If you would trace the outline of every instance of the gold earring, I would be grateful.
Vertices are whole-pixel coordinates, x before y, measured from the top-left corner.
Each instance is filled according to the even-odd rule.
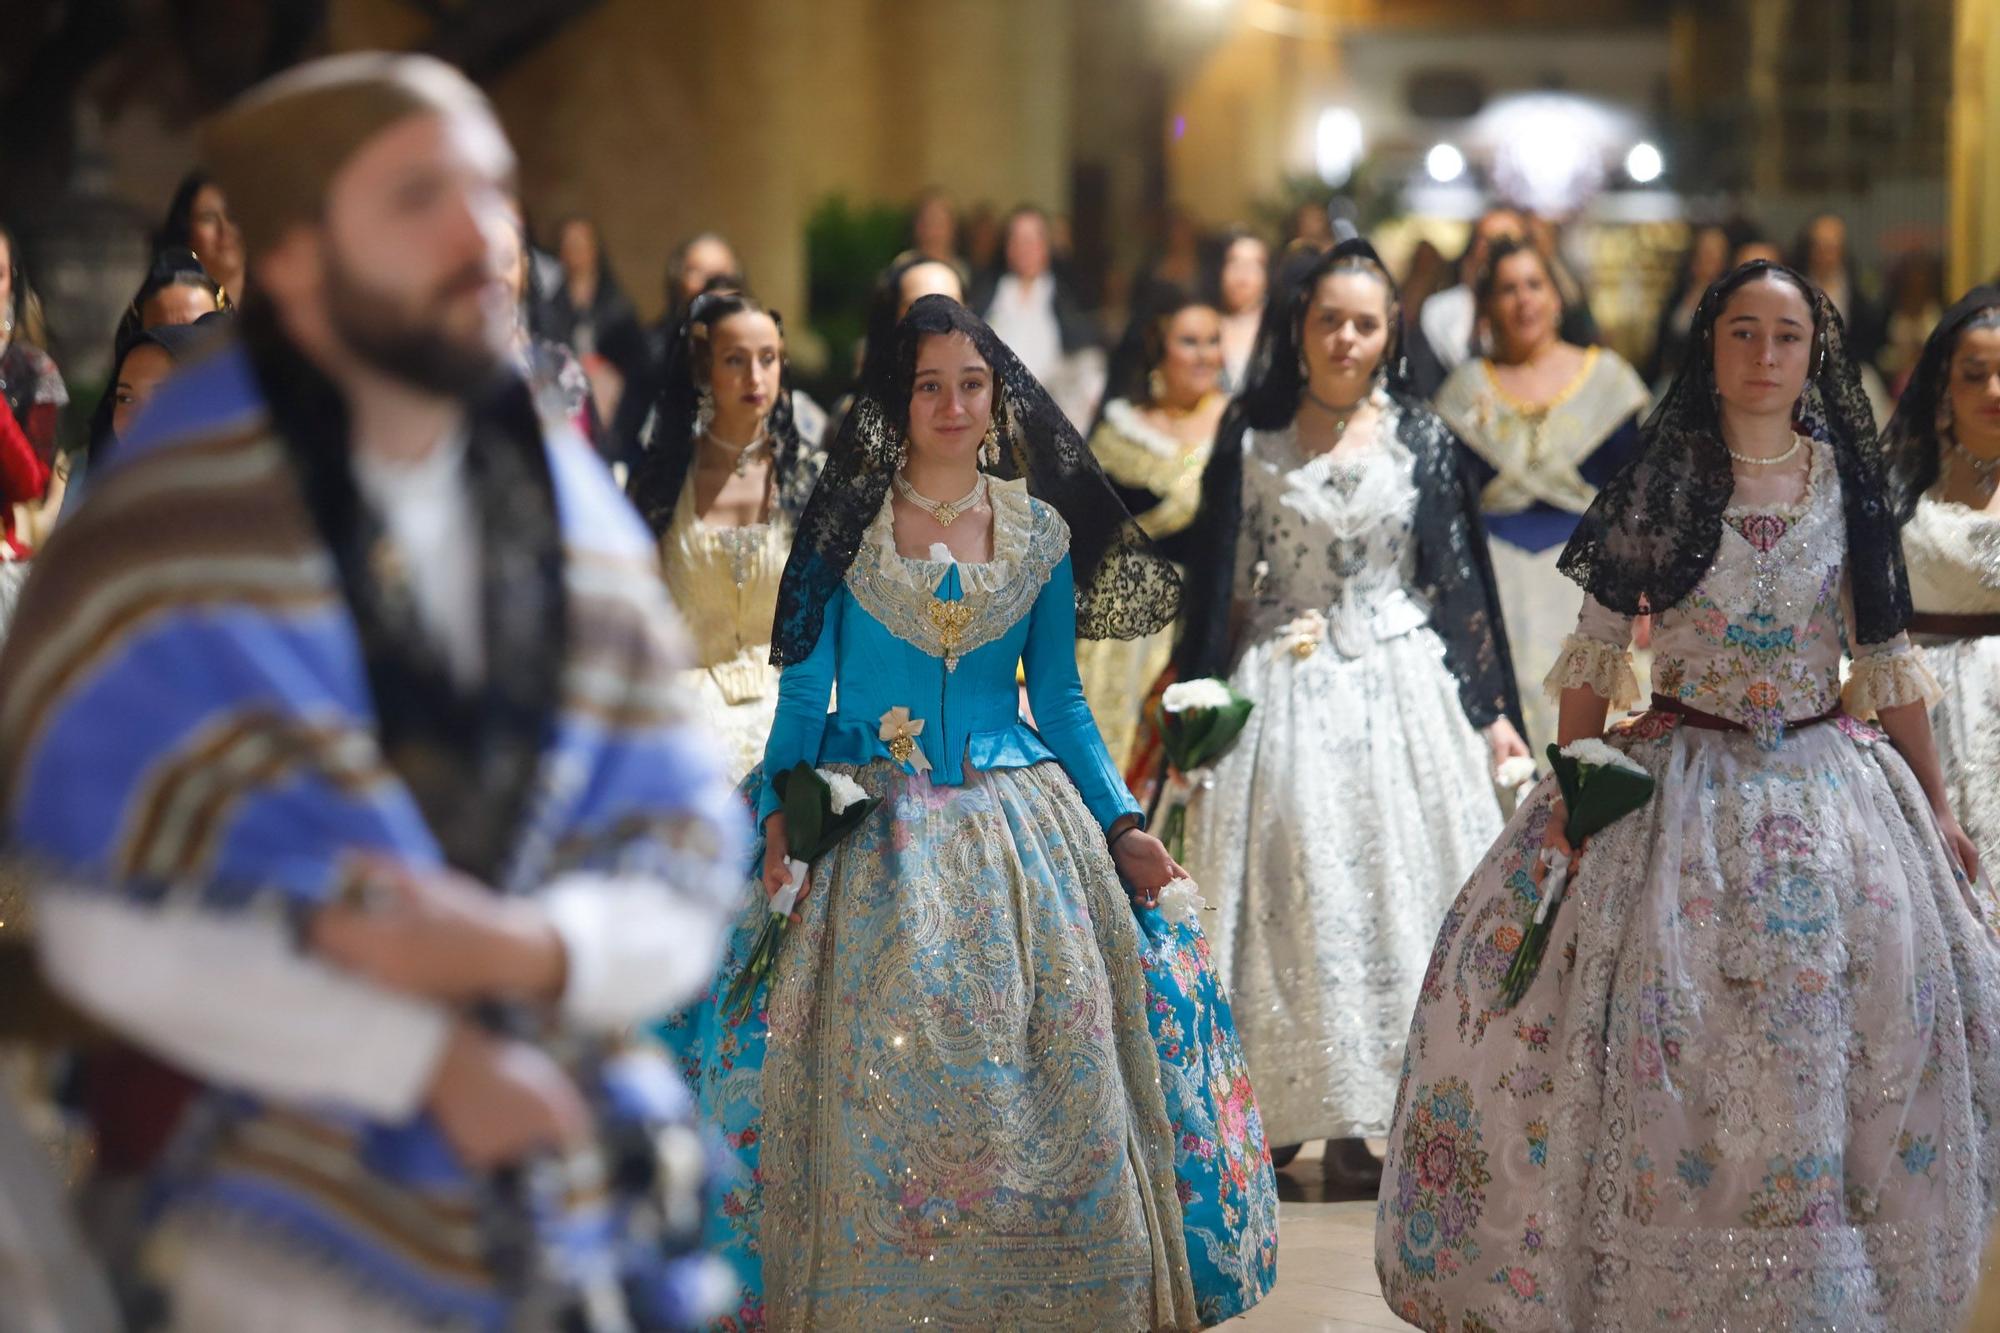
[[[1149,401],[1159,403],[1164,399],[1166,391],[1166,384],[1164,376],[1160,369],[1156,368],[1149,373],[1147,383],[1148,387]]]
[[[997,419],[990,419],[988,428],[982,440],[980,451],[981,462],[988,467],[996,467],[1000,460],[1000,437]]]

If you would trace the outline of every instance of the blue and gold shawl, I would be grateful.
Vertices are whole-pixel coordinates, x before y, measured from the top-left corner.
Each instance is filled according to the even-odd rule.
[[[0,797],[8,855],[31,869],[44,892],[99,893],[228,913],[277,912],[296,921],[343,893],[357,852],[392,856],[419,869],[444,864],[444,850],[398,770],[386,760],[364,646],[334,558],[301,491],[300,468],[277,431],[248,352],[231,345],[165,385],[92,498],[39,557],[0,662]],[[557,520],[562,641],[538,757],[530,754],[518,820],[491,879],[499,892],[527,895],[572,870],[644,876],[723,912],[740,890],[741,812],[670,681],[684,657],[647,534],[586,446],[559,437],[543,443]],[[499,1232],[539,1234],[540,1253],[599,1265],[587,1252],[629,1247],[615,1200],[545,1209],[550,1226],[519,1225],[532,1203],[460,1168],[432,1123],[379,1124],[327,1107],[276,1106],[220,1093],[162,1189],[161,1209],[278,1236],[424,1319],[497,1329],[519,1310],[521,1287]],[[634,1053],[580,1058],[584,1043],[548,1034],[607,1115],[642,1120],[686,1112],[686,1094],[665,1070],[635,1074]]]

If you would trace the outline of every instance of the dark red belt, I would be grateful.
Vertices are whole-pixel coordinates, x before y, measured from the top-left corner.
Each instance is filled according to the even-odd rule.
[[[2000,614],[1959,614],[1916,612],[1908,618],[1907,629],[1910,633],[1955,639],[1970,639],[2000,636]]]
[[[1732,719],[1693,708],[1672,697],[1653,694],[1650,707],[1652,711],[1674,714],[1686,725],[1705,730],[1739,732],[1749,731],[1749,727]],[[1830,721],[1841,715],[1841,707],[1837,704],[1832,708],[1818,715],[1802,719],[1785,721],[1784,728],[1789,731]]]

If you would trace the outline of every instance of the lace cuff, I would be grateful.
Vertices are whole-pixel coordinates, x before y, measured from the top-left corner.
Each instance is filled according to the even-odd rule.
[[[1877,715],[1881,709],[1919,703],[1929,708],[1943,699],[1944,692],[1941,684],[1925,662],[1921,649],[1910,644],[1887,651],[1861,654],[1855,658],[1852,671],[1842,691],[1842,703],[1847,712],[1857,717],[1865,718]]]
[[[1576,687],[1587,687],[1616,709],[1628,709],[1639,701],[1639,688],[1629,650],[1582,634],[1572,634],[1565,641],[1556,663],[1545,679],[1543,689],[1549,699],[1559,702],[1564,690]]]

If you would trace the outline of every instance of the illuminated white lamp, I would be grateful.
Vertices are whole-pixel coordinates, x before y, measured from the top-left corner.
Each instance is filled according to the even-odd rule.
[[[1426,155],[1425,164],[1427,173],[1432,180],[1440,184],[1447,184],[1458,179],[1464,172],[1466,164],[1463,153],[1454,145],[1447,143],[1438,143],[1432,147]]]
[[[1360,118],[1351,108],[1333,107],[1323,111],[1318,118],[1315,137],[1315,163],[1321,179],[1328,185],[1338,186],[1347,183],[1364,154],[1364,137]]]
[[[1636,184],[1648,184],[1658,179],[1664,172],[1664,159],[1659,149],[1651,143],[1642,141],[1634,145],[1628,153],[1625,162],[1626,173]]]

